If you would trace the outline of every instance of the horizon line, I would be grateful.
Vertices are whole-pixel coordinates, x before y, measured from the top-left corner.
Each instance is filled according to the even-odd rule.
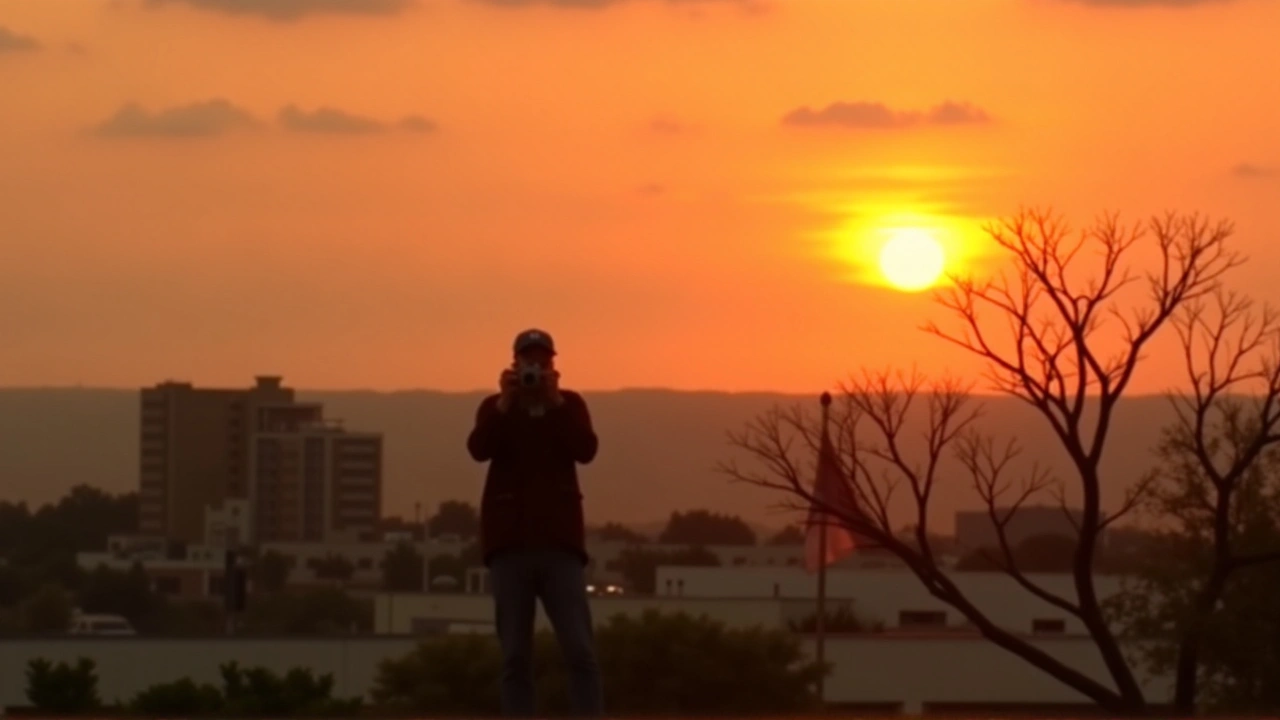
[[[618,386],[614,387],[592,387],[567,388],[585,394],[657,393],[696,395],[724,395],[729,396],[774,395],[793,397],[805,397],[811,393],[797,391],[770,389],[731,390],[712,388],[689,388],[654,386]],[[307,387],[285,386],[300,393],[400,394],[483,395],[492,394],[495,390],[486,388],[464,389],[447,389],[423,387],[403,387],[384,389],[365,387]],[[155,387],[155,385],[136,386],[64,384],[48,384],[44,385],[0,385],[0,392],[13,391],[90,391],[135,392]],[[977,389],[967,394],[975,397],[1020,399],[1008,393],[985,389]],[[1168,398],[1175,390],[1127,393],[1120,398]],[[203,386],[192,383],[194,389],[223,390],[249,390],[252,386],[229,386],[211,385]],[[839,387],[824,391],[837,396],[843,392]],[[823,391],[811,392],[814,398],[820,397]],[[1097,393],[1091,393],[1086,397],[1097,398]],[[925,395],[930,393],[922,389],[919,394]]]

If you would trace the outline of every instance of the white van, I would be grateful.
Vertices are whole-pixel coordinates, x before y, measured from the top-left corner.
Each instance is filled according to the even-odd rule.
[[[96,614],[78,614],[73,617],[69,631],[70,634],[84,635],[115,636],[131,636],[136,635],[136,631],[128,620],[118,615]]]

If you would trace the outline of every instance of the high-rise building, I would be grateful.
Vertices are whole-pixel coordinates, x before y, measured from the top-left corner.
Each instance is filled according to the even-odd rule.
[[[373,530],[380,513],[383,445],[379,434],[346,432],[338,421],[325,419],[321,404],[298,402],[292,389],[282,386],[280,377],[263,376],[249,389],[197,389],[189,383],[166,382],[141,391],[140,466],[140,532],[182,542],[218,545],[280,541],[322,541],[350,538]]]

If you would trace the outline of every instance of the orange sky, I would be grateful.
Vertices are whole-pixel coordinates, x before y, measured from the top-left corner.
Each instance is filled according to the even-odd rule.
[[[831,243],[858,243],[882,214],[925,211],[966,227],[1025,205],[1052,204],[1079,222],[1112,208],[1133,216],[1174,207],[1233,217],[1251,263],[1233,276],[1237,288],[1280,302],[1272,271],[1280,257],[1280,71],[1280,3],[1263,0],[328,0],[0,0],[0,371],[0,385],[143,385],[175,377],[206,385],[244,385],[257,373],[281,373],[295,387],[472,389],[491,385],[515,331],[536,324],[558,336],[567,384],[586,389],[638,386],[805,391],[827,387],[857,367],[915,364],[927,372],[971,369],[968,359],[916,329],[937,312],[929,298],[856,282]],[[839,103],[880,103],[896,111],[925,113],[944,102],[967,103],[990,122],[878,128],[788,125],[789,112]],[[1177,367],[1156,353],[1135,390],[1161,390],[1177,378]],[[387,124],[381,133],[334,132],[344,117],[306,115],[323,107]],[[307,132],[280,119],[288,105],[296,106]],[[395,126],[405,116],[417,117],[416,131]]]

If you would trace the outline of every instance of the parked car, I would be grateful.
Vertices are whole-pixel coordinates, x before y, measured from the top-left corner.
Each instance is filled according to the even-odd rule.
[[[72,619],[69,633],[79,635],[118,636],[132,636],[138,634],[130,622],[122,616],[105,614],[76,614]]]

